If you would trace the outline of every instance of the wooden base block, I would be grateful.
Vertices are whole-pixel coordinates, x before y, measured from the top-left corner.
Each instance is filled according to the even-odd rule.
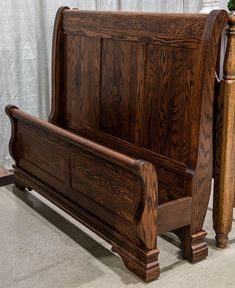
[[[208,256],[208,247],[206,241],[205,243],[205,238],[207,234],[206,232],[202,230],[203,231],[197,232],[199,233],[190,234],[190,226],[186,227],[184,227],[180,229],[173,231],[178,237],[180,239],[182,247],[182,254],[183,258],[188,260],[189,262],[194,263],[198,262],[202,260]]]
[[[201,231],[201,232],[194,234],[191,237],[191,248],[192,250],[191,259],[189,259],[190,262],[195,263],[202,260],[208,256],[208,247],[206,241],[205,243],[205,238],[207,234],[205,231]]]
[[[160,274],[160,271],[158,259],[159,250],[155,249],[149,252],[145,253],[140,253],[136,252],[136,255],[129,253],[125,250],[117,246],[113,246],[112,251],[120,255],[126,267],[139,277],[145,282],[149,282],[158,278]]]

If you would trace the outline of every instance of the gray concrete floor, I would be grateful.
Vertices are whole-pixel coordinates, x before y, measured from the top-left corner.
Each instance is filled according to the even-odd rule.
[[[159,238],[161,274],[159,279],[148,284],[144,283],[125,268],[121,259],[110,251],[110,246],[104,241],[95,235],[58,208],[33,191],[29,192],[22,192],[12,185],[0,188],[0,288],[7,288],[86,288],[90,287],[103,288],[141,287],[188,288],[218,287],[235,288],[235,226],[231,234],[229,248],[222,250],[215,248],[215,244],[211,218],[212,214],[211,204],[208,210],[205,226],[205,230],[209,231],[207,239],[209,247],[209,258],[196,264],[191,264],[181,258],[177,242],[173,240],[174,246],[163,238]]]

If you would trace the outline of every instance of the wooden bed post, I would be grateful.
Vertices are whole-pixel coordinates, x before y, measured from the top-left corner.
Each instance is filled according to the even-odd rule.
[[[218,101],[216,127],[216,147],[215,156],[216,158],[214,170],[215,185],[213,215],[214,229],[216,233],[216,241],[217,247],[224,248],[227,246],[228,240],[228,235],[231,230],[234,201],[235,187],[235,152],[234,148],[235,144],[235,12],[231,12],[229,19],[227,33],[228,40],[224,66],[223,78],[220,83],[220,91]]]

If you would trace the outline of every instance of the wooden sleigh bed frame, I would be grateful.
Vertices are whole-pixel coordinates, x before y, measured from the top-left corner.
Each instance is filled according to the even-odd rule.
[[[114,251],[120,255],[127,267],[144,280],[149,281],[159,277],[157,235],[170,231],[174,232],[181,240],[183,257],[192,262],[196,262],[206,257],[208,252],[203,225],[210,195],[212,172],[212,135],[214,74],[221,33],[227,22],[227,13],[223,11],[214,11],[208,15],[106,12],[91,12],[63,7],[59,9],[56,17],[53,42],[52,87],[52,107],[49,123],[29,115],[12,106],[7,106],[6,111],[12,122],[12,136],[10,142],[10,153],[15,162],[14,169],[17,186],[22,189],[26,187],[36,190],[110,243]]]

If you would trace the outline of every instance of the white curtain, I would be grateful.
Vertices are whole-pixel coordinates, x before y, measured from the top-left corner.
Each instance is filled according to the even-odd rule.
[[[219,0],[219,5],[221,9],[226,9],[227,11],[228,7],[227,9],[227,5],[229,1],[230,0]]]
[[[196,12],[200,11],[202,4],[202,0],[94,0],[90,0],[88,5],[85,1],[78,1],[81,9],[86,9],[111,10],[118,10],[139,11],[148,11],[171,12]]]
[[[25,111],[42,118],[46,119],[49,113],[50,107],[50,74],[51,52],[52,33],[55,14],[59,6],[79,7],[81,9],[114,10],[147,11],[180,12],[188,11],[197,13],[201,8],[201,0],[94,0],[14,0],[0,0],[0,105],[0,165],[10,169],[12,162],[8,152],[8,145],[10,134],[10,123],[4,112],[5,105],[14,104]]]

